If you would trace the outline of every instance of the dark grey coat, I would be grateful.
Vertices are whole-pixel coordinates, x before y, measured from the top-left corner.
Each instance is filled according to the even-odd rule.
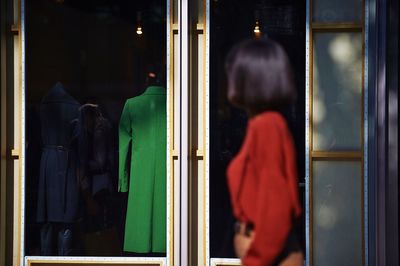
[[[65,91],[62,83],[57,83],[42,99],[40,107],[40,114],[42,138],[43,147],[41,159],[40,172],[38,191],[38,203],[37,222],[72,222],[77,219],[79,211],[79,192],[77,176],[77,160],[76,151],[71,145],[74,130],[72,120],[76,119],[78,114],[79,104],[76,100]]]

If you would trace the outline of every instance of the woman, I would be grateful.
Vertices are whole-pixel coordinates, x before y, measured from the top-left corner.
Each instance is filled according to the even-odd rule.
[[[235,47],[228,56],[226,64],[226,70],[228,82],[228,98],[231,103],[247,111],[249,118],[245,139],[240,151],[230,164],[227,171],[229,187],[234,214],[237,220],[234,241],[235,250],[245,266],[258,265],[302,265],[303,257],[300,246],[293,230],[294,221],[300,216],[301,210],[298,195],[295,152],[292,138],[285,120],[278,110],[294,102],[297,97],[289,61],[282,47],[272,40],[266,39],[246,40]]]

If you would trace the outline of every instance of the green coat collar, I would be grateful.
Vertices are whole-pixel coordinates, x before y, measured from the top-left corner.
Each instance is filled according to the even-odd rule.
[[[150,86],[145,90],[144,94],[147,95],[165,95],[166,93],[166,89],[160,86]]]

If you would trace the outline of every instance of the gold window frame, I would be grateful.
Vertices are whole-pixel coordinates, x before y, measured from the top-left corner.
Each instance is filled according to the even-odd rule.
[[[368,265],[367,251],[368,241],[368,199],[368,158],[368,86],[368,56],[366,51],[368,51],[368,40],[367,36],[368,28],[368,1],[361,0],[361,17],[360,22],[315,22],[313,18],[313,5],[317,0],[306,0],[306,94],[306,126],[305,124],[306,132],[306,197],[305,202],[306,232],[305,265],[313,265],[313,205],[313,162],[324,161],[340,161],[345,162],[358,161],[361,165],[361,202],[360,206],[361,214],[361,253],[362,265]],[[326,151],[314,150],[313,143],[313,57],[314,33],[360,33],[362,42],[362,65],[360,73],[361,77],[361,93],[360,97],[361,117],[360,133],[361,145],[360,149],[356,151]]]

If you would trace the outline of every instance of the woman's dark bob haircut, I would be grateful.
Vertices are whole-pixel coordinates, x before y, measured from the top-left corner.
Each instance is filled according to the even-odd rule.
[[[274,110],[296,102],[297,95],[292,72],[288,57],[282,47],[277,43],[270,39],[250,39],[242,42],[232,48],[227,57],[225,66],[228,84],[228,98],[231,103],[246,110],[256,114],[268,110]]]

